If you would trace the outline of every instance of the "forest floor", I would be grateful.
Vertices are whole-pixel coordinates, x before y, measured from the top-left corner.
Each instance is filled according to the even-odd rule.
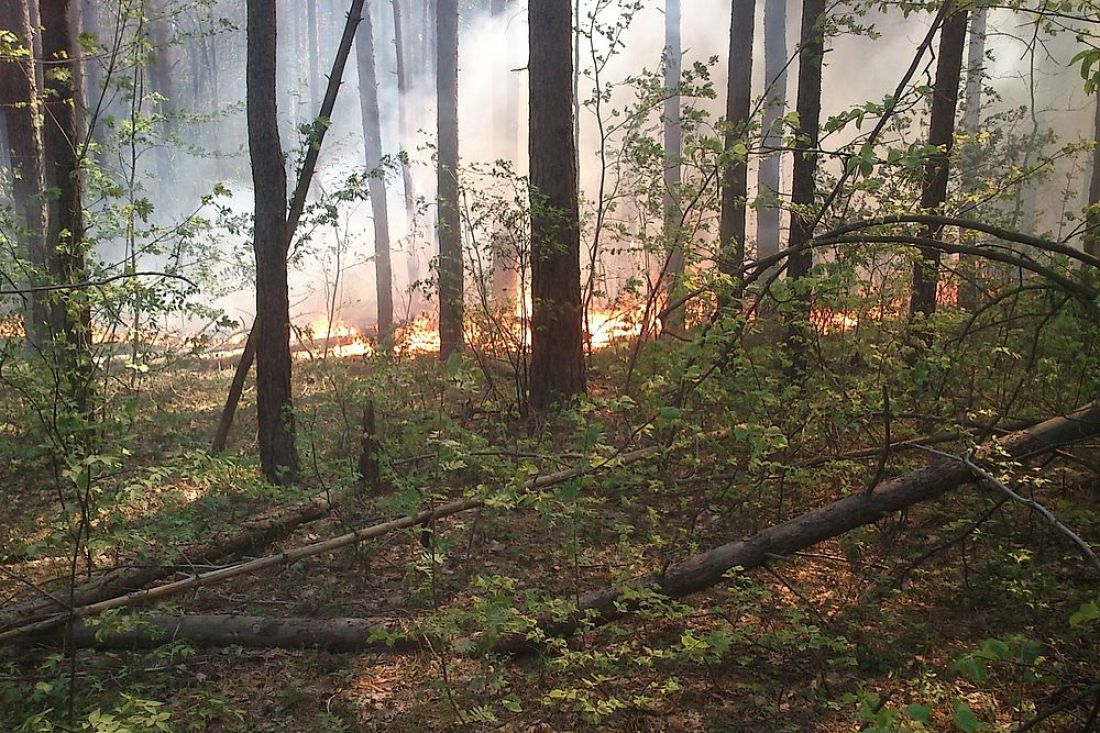
[[[661,567],[691,553],[746,535],[859,488],[876,461],[831,461],[778,481],[766,470],[749,473],[722,451],[733,411],[715,407],[671,453],[549,490],[535,507],[483,510],[440,521],[426,537],[419,529],[190,592],[156,608],[163,612],[367,618],[400,623],[418,643],[413,651],[334,653],[311,650],[195,649],[174,642],[152,652],[77,652],[74,663],[38,649],[0,657],[0,730],[53,730],[30,722],[34,712],[59,707],[61,680],[74,676],[80,709],[135,715],[141,700],[170,715],[167,731],[228,731],[600,730],[695,731],[1012,730],[1100,677],[1097,628],[1068,622],[1096,593],[1096,580],[1071,546],[1031,512],[972,486],[751,573],[734,573],[713,589],[581,635],[552,655],[509,658],[470,655],[461,641],[482,619],[478,600],[493,596],[564,598]],[[97,567],[149,560],[231,528],[238,519],[327,491],[341,497],[330,517],[304,525],[255,556],[321,539],[388,518],[427,493],[441,500],[478,485],[505,484],[574,464],[587,447],[627,445],[638,415],[620,402],[619,356],[598,354],[591,378],[599,407],[548,426],[496,413],[474,369],[440,377],[433,362],[346,359],[298,365],[295,377],[304,481],[293,490],[260,483],[254,461],[254,412],[247,392],[224,459],[204,453],[220,409],[229,374],[183,367],[151,379],[119,435],[131,454],[121,475],[106,477],[91,545]],[[70,572],[54,481],[23,426],[8,422],[0,477],[7,510],[0,521],[0,600],[33,595],[17,575],[41,585]],[[1057,460],[1044,469],[1037,491],[1043,502],[1086,539],[1100,544],[1100,482],[1080,463]],[[362,404],[367,394],[377,400],[393,497],[367,498],[353,491]],[[811,441],[770,454],[773,466],[868,445],[850,437],[837,445]],[[1091,699],[1049,719],[1035,730],[1080,730],[1090,712]],[[910,454],[889,466],[893,476],[926,459]],[[923,426],[898,421],[895,436],[920,435]],[[1074,450],[1085,463],[1100,461],[1100,451],[1086,446]],[[992,511],[975,532],[966,533],[977,517]]]

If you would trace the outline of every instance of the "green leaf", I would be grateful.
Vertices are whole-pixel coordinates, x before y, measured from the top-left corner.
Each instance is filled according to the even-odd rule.
[[[956,727],[966,733],[974,733],[978,730],[980,723],[972,711],[966,703],[960,700],[956,702],[954,716],[953,720]]]
[[[915,704],[911,704],[907,706],[906,711],[910,718],[916,721],[927,723],[930,721],[932,710],[930,706]]]

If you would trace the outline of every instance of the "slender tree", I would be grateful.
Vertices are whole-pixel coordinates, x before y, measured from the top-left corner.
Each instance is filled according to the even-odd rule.
[[[439,256],[438,261],[440,357],[444,361],[463,347],[463,267],[460,212],[458,196],[458,114],[457,93],[458,71],[458,0],[438,0],[436,13],[437,101],[437,123],[438,145],[437,153],[438,223]]]
[[[174,168],[171,152],[171,139],[175,132],[173,104],[175,97],[173,31],[169,7],[166,0],[155,0],[149,22],[150,42],[152,49],[150,67],[153,86],[159,96],[158,109],[161,119],[160,127],[162,140],[157,150],[157,159],[158,173],[162,181],[169,182],[174,178]]]
[[[246,91],[248,134],[255,198],[254,246],[256,261],[256,384],[260,457],[263,473],[272,483],[291,483],[297,478],[298,460],[295,444],[295,426],[291,395],[290,325],[286,233],[287,180],[280,141],[276,99],[276,62],[277,30],[276,5],[270,0],[247,0],[247,40]]]
[[[530,379],[530,406],[541,410],[560,400],[585,391],[580,276],[580,235],[573,111],[572,22],[570,0],[529,0],[529,147],[531,188],[532,312],[532,355]]]
[[[681,0],[665,0],[665,44],[663,52],[664,80],[667,95],[663,107],[664,165],[664,196],[663,203],[664,237],[669,250],[667,267],[666,290],[671,297],[682,277],[684,270],[684,246],[680,224],[681,214],[680,198],[682,145],[681,103],[680,88],[682,68],[681,11]],[[666,314],[665,327],[678,327],[682,319],[682,308],[678,308]]]
[[[503,95],[503,101],[496,105],[497,110],[494,121],[494,134],[498,142],[495,153],[498,158],[514,164],[518,161],[518,123],[519,87],[517,74],[512,70],[509,62],[510,36],[507,32],[509,10],[513,4],[513,0],[491,0],[491,13],[496,31],[501,34],[502,48],[494,74],[497,83],[493,86]],[[507,303],[516,297],[518,289],[518,264],[511,233],[503,227],[494,232],[494,242],[491,281],[491,288],[494,300],[498,303]]]
[[[369,176],[368,187],[372,210],[374,234],[378,327],[380,337],[385,338],[390,334],[393,324],[392,272],[386,186],[383,171],[379,170],[382,159],[381,127],[373,35],[373,25],[369,6],[365,6],[357,33],[356,46],[359,82],[361,120],[364,139],[365,166]]]
[[[86,279],[86,248],[82,192],[82,168],[83,140],[78,114],[82,92],[78,89],[80,54],[73,32],[71,0],[43,0],[39,4],[44,72],[43,139],[44,185],[52,193],[47,207],[46,256],[50,278],[57,283],[77,283]],[[87,295],[82,289],[60,290],[50,301],[50,319],[57,368],[68,398],[79,413],[88,415],[93,388],[94,364],[91,357],[91,314]]]
[[[414,112],[410,94],[411,74],[421,71],[415,64],[420,43],[415,42],[418,37],[415,32],[408,29],[408,18],[404,11],[402,0],[391,0],[393,10],[397,92],[398,124],[398,140],[401,151],[408,153],[412,145],[412,126],[409,118]],[[405,221],[408,243],[405,256],[407,281],[410,285],[410,300],[418,302],[417,293],[411,288],[420,278],[420,265],[412,234],[416,229],[418,218],[416,190],[407,155],[402,157],[401,164],[405,209]],[[412,25],[416,26],[414,16]]]
[[[965,194],[972,191],[977,183],[974,171],[982,148],[977,139],[980,129],[982,106],[988,10],[987,6],[977,5],[971,16],[967,51],[964,102],[963,129],[970,139],[962,152],[962,187]],[[959,306],[968,310],[973,309],[977,304],[978,293],[974,283],[964,276],[959,286]],[[968,255],[960,255],[960,262],[964,273],[975,273],[980,266],[978,258]]]
[[[765,0],[764,19],[764,41],[766,100],[763,119],[763,146],[766,153],[761,159],[758,177],[759,194],[764,203],[757,213],[757,257],[773,256],[779,250],[781,215],[781,209],[779,200],[782,154],[778,149],[782,143],[782,132],[777,126],[786,113],[788,52],[787,47],[787,0]]]
[[[967,29],[968,12],[954,3],[956,7],[952,8],[941,29],[936,73],[932,96],[929,135],[929,143],[936,151],[927,158],[923,171],[921,193],[921,208],[932,213],[941,210],[946,203],[949,174],[949,162],[955,134],[955,119]],[[937,303],[937,291],[941,253],[938,249],[922,248],[913,271],[913,289],[909,314],[928,316],[935,312]],[[927,237],[935,236],[939,229],[930,227],[921,234]]]
[[[33,59],[33,37],[27,0],[0,2],[0,27],[12,33],[19,50],[15,55],[0,56],[0,107],[6,132],[7,154],[11,163],[13,200],[24,231],[21,237],[25,255],[38,272],[28,273],[27,280],[33,280],[35,275],[40,277],[48,271],[44,242],[46,223],[46,208],[43,196],[44,182],[42,138],[39,111],[39,98]],[[48,338],[48,322],[46,297],[32,294],[26,330],[31,342],[41,346]]]
[[[319,109],[320,99],[320,88],[321,84],[320,75],[317,11],[316,2],[306,0],[306,15],[307,47],[309,75],[308,85],[310,104],[310,114]]]
[[[1095,98],[1094,131],[1094,141],[1096,145],[1093,150],[1092,170],[1088,200],[1089,204],[1085,242],[1085,251],[1095,256],[1100,256],[1100,89],[1093,93]]]
[[[727,161],[721,188],[721,200],[719,266],[723,272],[732,273],[743,265],[746,251],[746,208],[748,171],[746,138],[751,104],[752,56],[755,18],[755,0],[733,0],[731,15],[725,142]]]
[[[812,208],[816,198],[817,149],[819,142],[824,44],[825,0],[804,0],[801,23],[796,108],[799,124],[792,175],[792,204],[797,207]],[[789,247],[803,246],[813,236],[814,216],[796,215],[792,217],[789,238]],[[808,250],[791,255],[788,262],[788,274],[792,279],[807,276],[812,266],[812,252]]]

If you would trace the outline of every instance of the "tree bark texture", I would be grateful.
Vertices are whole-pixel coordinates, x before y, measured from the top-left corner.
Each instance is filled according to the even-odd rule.
[[[682,149],[681,98],[679,91],[682,71],[681,0],[665,0],[665,44],[663,52],[664,72],[664,85],[668,95],[663,106],[664,165],[664,189],[663,210],[665,245],[668,249],[665,289],[672,299],[684,272],[684,243],[680,223],[682,212],[680,201]],[[677,308],[665,316],[669,326],[678,327],[682,319],[682,309]]]
[[[933,88],[929,135],[929,145],[938,149],[925,161],[921,191],[921,208],[926,212],[941,213],[946,202],[950,167],[949,163],[955,135],[955,120],[967,30],[968,12],[955,6],[946,19],[941,30],[936,76]],[[924,248],[914,266],[912,295],[910,309],[911,315],[930,316],[936,312],[941,251]],[[926,229],[921,236],[936,237],[940,231],[936,229]]]
[[[445,360],[463,348],[463,263],[461,222],[458,187],[459,144],[458,137],[458,0],[438,0],[436,9],[437,105],[437,135],[438,238],[439,242],[438,271],[440,359]]]
[[[796,108],[799,119],[798,137],[795,145],[792,178],[792,204],[797,207],[812,208],[816,201],[817,150],[819,142],[824,42],[825,0],[805,0],[803,7],[800,38],[798,81]],[[792,217],[789,238],[789,247],[803,246],[813,236],[814,216],[796,212]],[[788,263],[788,274],[792,279],[807,276],[812,266],[812,252],[807,250],[791,257]]]
[[[764,21],[764,41],[766,100],[762,125],[764,154],[761,159],[758,180],[759,195],[764,198],[764,205],[757,211],[757,257],[766,257],[778,252],[780,243],[781,209],[780,203],[782,152],[776,149],[782,145],[783,131],[776,127],[786,114],[788,53],[787,46],[787,0],[765,0]]]
[[[276,99],[276,70],[277,24],[275,3],[263,0],[247,0],[247,116],[249,145],[255,196],[254,246],[256,262],[256,381],[259,449],[263,474],[273,483],[286,484],[296,480],[298,469],[291,387],[290,323],[286,234],[287,183],[279,132]]]
[[[529,0],[529,144],[531,196],[532,349],[530,376],[530,405],[542,410],[561,400],[585,392],[580,274],[580,235],[573,110],[572,13],[569,0]]]
[[[364,141],[365,169],[369,177],[368,188],[372,211],[375,253],[377,312],[379,337],[383,340],[391,333],[393,325],[393,286],[386,184],[384,174],[380,167],[382,159],[381,125],[373,35],[373,25],[369,6],[364,6],[356,42],[361,118]]]
[[[747,154],[747,133],[751,101],[752,61],[755,15],[755,0],[733,0],[731,15],[727,92],[725,148],[728,159],[723,175],[721,193],[720,236],[718,258],[719,268],[723,273],[731,274],[739,270],[745,262],[746,242],[746,212],[748,165]],[[746,148],[742,154],[735,151],[739,142]]]

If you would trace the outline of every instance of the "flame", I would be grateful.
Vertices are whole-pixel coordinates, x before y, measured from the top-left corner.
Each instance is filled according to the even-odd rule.
[[[293,351],[294,358],[302,360],[312,360],[331,356],[337,358],[345,358],[374,355],[377,347],[357,328],[339,320],[331,321],[323,315],[300,330],[301,346]]]
[[[440,346],[440,338],[436,321],[425,313],[398,328],[395,349],[397,354],[414,355],[438,353]]]

